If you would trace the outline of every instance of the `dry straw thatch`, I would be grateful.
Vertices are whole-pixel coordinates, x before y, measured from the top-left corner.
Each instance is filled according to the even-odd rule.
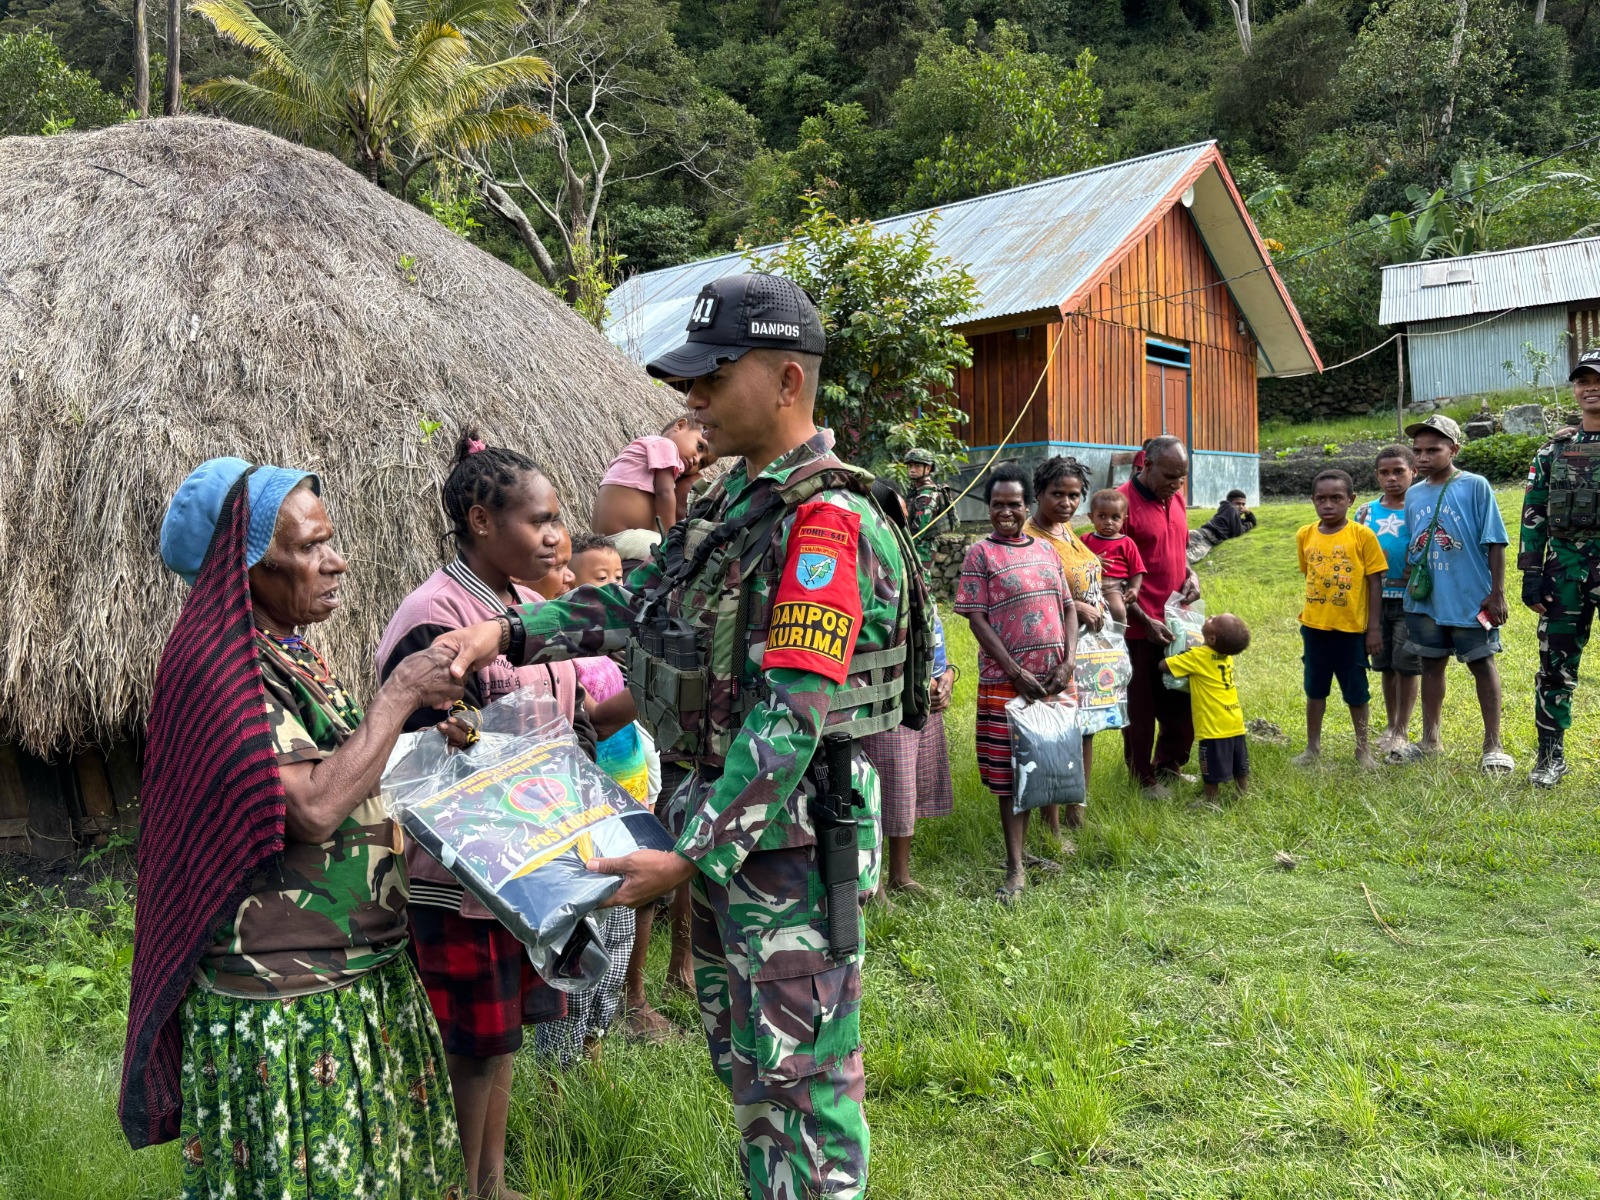
[[[194,464],[222,453],[318,471],[350,566],[344,611],[316,635],[351,684],[367,689],[376,638],[400,599],[441,562],[439,491],[456,435],[465,423],[542,461],[571,512],[584,513],[610,457],[633,436],[653,431],[679,406],[581,319],[543,289],[327,156],[246,127],[203,118],[137,122],[83,134],[0,140],[0,737],[41,753],[118,739],[142,723],[159,652],[181,601],[182,586],[159,565],[156,537],[167,499]],[[443,423],[426,442],[420,419]]]

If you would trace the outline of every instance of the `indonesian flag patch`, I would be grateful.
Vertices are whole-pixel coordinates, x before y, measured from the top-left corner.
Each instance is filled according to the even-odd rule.
[[[814,672],[837,683],[845,682],[862,615],[857,569],[860,515],[820,499],[800,506],[789,539],[787,558],[775,597],[763,664],[765,668],[789,667]]]

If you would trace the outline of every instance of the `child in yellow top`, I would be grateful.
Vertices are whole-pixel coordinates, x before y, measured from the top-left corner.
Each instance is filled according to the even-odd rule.
[[[1206,801],[1216,801],[1221,783],[1232,780],[1239,795],[1246,793],[1249,765],[1244,721],[1235,683],[1234,657],[1249,647],[1250,633],[1244,621],[1231,613],[1208,617],[1201,629],[1202,643],[1161,661],[1161,669],[1177,677],[1189,679],[1193,726],[1198,739],[1200,765]]]
[[[1308,766],[1318,761],[1327,698],[1335,677],[1352,718],[1357,764],[1367,769],[1377,766],[1368,749],[1369,687],[1367,677],[1367,655],[1382,655],[1382,591],[1388,561],[1374,532],[1347,519],[1354,497],[1353,479],[1343,470],[1331,469],[1319,473],[1313,482],[1313,503],[1320,521],[1299,529],[1297,536],[1299,566],[1306,579],[1305,603],[1300,618],[1303,647],[1303,679],[1307,702],[1307,749],[1292,761],[1298,766]]]

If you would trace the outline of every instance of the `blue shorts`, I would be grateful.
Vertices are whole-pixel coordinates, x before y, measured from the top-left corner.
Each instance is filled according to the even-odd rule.
[[[1301,625],[1304,670],[1303,679],[1305,695],[1311,700],[1325,700],[1330,695],[1332,682],[1337,678],[1344,703],[1352,708],[1366,705],[1370,699],[1365,643],[1366,633],[1316,629]]]
[[[1484,628],[1476,624],[1468,627],[1440,625],[1425,613],[1406,612],[1408,639],[1412,648],[1421,659],[1440,659],[1449,657],[1453,653],[1461,663],[1470,663],[1491,657],[1501,652],[1499,627]]]

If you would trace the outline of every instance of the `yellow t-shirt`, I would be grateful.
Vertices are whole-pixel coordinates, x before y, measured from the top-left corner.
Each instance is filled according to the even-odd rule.
[[[1364,633],[1368,627],[1368,598],[1366,576],[1379,574],[1378,588],[1381,596],[1382,576],[1387,570],[1387,559],[1375,534],[1363,525],[1349,520],[1336,534],[1324,534],[1316,523],[1301,528],[1297,534],[1299,568],[1306,578],[1305,604],[1299,618],[1302,625],[1319,630]]]
[[[1218,653],[1208,645],[1198,644],[1182,653],[1164,659],[1168,670],[1176,677],[1187,677],[1189,681],[1193,726],[1197,737],[1210,740],[1243,736],[1246,731],[1235,684],[1233,656]]]

